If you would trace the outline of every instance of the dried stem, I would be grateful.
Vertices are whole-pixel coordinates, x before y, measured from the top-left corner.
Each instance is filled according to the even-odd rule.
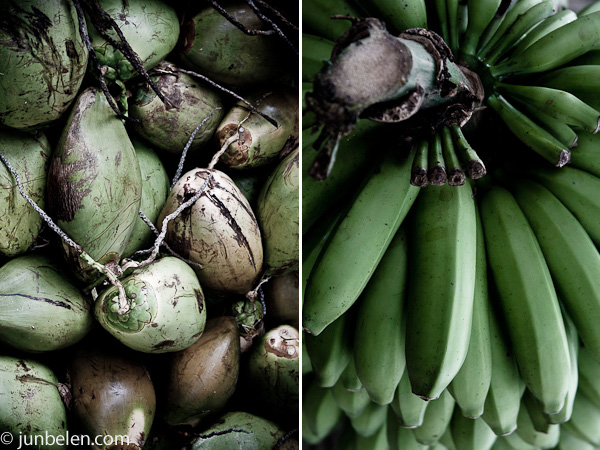
[[[258,7],[255,4],[253,0],[246,0],[247,3],[253,10],[258,17],[265,22],[270,25],[275,32],[294,52],[297,57],[299,55],[298,50],[276,24],[262,13]]]
[[[250,29],[245,26],[232,16],[215,0],[208,0],[212,7],[224,17],[233,25],[243,32],[248,35],[272,35],[274,32],[274,30],[260,30]]]

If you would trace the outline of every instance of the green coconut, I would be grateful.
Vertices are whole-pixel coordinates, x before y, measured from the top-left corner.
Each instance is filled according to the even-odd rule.
[[[103,264],[115,264],[119,262],[126,248],[138,217],[142,190],[140,170],[135,151],[122,121],[115,115],[101,91],[91,87],[82,92],[75,104],[51,160],[47,185],[49,212],[61,229],[95,260]],[[63,242],[63,249],[77,276],[82,280],[91,281],[96,277],[95,271],[79,255],[76,251]]]
[[[80,35],[77,14],[72,2],[68,0],[11,0],[0,2],[0,74],[0,124],[16,128],[27,128],[45,125],[59,118],[68,108],[78,92],[87,68],[88,53]]]
[[[104,291],[95,302],[95,317],[106,330],[125,345],[135,350],[148,353],[174,352],[187,348],[199,339],[203,332],[206,320],[206,312],[203,291],[194,272],[185,262],[173,257],[164,257],[143,268],[137,269],[129,276],[121,280],[127,296],[127,308],[121,312],[117,287],[112,287]]]
[[[299,273],[296,271],[284,275],[271,278],[263,287],[265,295],[265,301],[268,313],[267,318],[270,323],[285,324],[289,324],[296,328],[299,328]]]
[[[254,167],[266,164],[276,159],[285,146],[292,146],[298,138],[299,122],[298,91],[290,88],[280,87],[271,89],[261,89],[246,97],[251,104],[255,105],[258,110],[276,121],[279,126],[276,127],[261,116],[255,113],[250,113],[246,104],[239,102],[226,114],[216,132],[216,136],[221,146],[237,132],[238,138],[228,148],[221,158],[221,162],[231,167],[242,169]]]
[[[200,431],[201,436],[193,441],[192,446],[192,450],[206,449],[215,450],[226,450],[235,449],[254,450],[273,449],[280,439],[285,435],[285,431],[274,423],[261,417],[244,412],[229,412],[218,419],[209,427]],[[228,433],[209,436],[213,433],[223,432],[228,430],[233,430]]]
[[[10,433],[14,445],[7,448],[33,448],[41,450],[58,450],[67,448],[67,421],[65,407],[60,393],[58,380],[52,371],[44,365],[34,361],[4,356],[0,356],[0,431]],[[3,438],[2,444],[8,444],[6,434],[2,434]],[[46,439],[50,435],[54,440]]]
[[[160,159],[152,149],[140,141],[132,139],[140,169],[142,184],[142,193],[140,207],[141,210],[151,222],[156,226],[158,216],[167,198],[170,188],[170,183],[168,175]],[[123,253],[123,257],[128,257],[137,251],[149,247],[153,240],[154,234],[148,225],[138,216],[129,241]]]
[[[69,368],[72,397],[72,412],[92,441],[99,437],[98,442],[106,445],[90,447],[95,450],[141,450],[152,427],[156,406],[156,398],[154,388],[148,372],[145,367],[128,357],[89,351],[77,353]]]
[[[146,70],[153,68],[173,50],[179,38],[179,20],[175,10],[166,3],[160,0],[99,0],[99,5],[114,20],[132,49],[139,57],[142,64]],[[105,40],[93,26],[89,26],[89,36],[100,65],[106,66],[105,79],[126,81],[136,76],[138,72],[122,53]],[[114,30],[107,28],[106,33],[118,42],[119,38]]]
[[[12,259],[0,268],[0,341],[20,350],[31,352],[41,352],[61,349],[72,345],[80,340],[91,330],[93,322],[91,302],[59,269],[61,262],[42,255],[30,254]]]
[[[196,202],[168,224],[167,229],[166,240],[173,250],[184,257],[202,265],[202,269],[194,268],[203,287],[223,294],[245,294],[253,288],[262,268],[263,254],[260,231],[252,209],[243,195],[227,175],[217,170],[197,168],[185,173],[171,191],[158,220],[160,224],[166,216],[174,212],[178,207],[197,193],[211,174],[213,178],[208,184],[204,192]]]
[[[240,361],[240,348],[238,327],[236,321],[231,317],[223,316],[208,320],[203,334],[197,342],[183,351],[174,354],[170,367],[170,376],[167,385],[167,397],[165,419],[169,425],[196,425],[202,420],[221,411],[235,390],[238,380]]]
[[[248,381],[255,391],[256,396],[265,407],[275,414],[280,413],[287,415],[296,414],[299,408],[300,348],[299,334],[298,330],[288,325],[283,325],[270,330],[263,336],[252,349],[248,362]]]
[[[224,113],[220,97],[210,88],[205,86],[194,78],[184,73],[177,71],[177,67],[164,61],[156,68],[157,72],[151,77],[167,101],[165,104],[146,83],[141,83],[133,87],[133,94],[129,101],[129,112],[131,117],[141,121],[134,128],[137,134],[154,147],[173,153],[181,154],[195,129],[205,120],[206,121],[196,134],[189,149],[194,150],[201,148],[211,139]]]
[[[282,47],[275,36],[247,35],[230,22],[211,6],[203,10],[190,20],[183,24],[182,29],[183,44],[180,50],[180,59],[185,67],[200,73],[219,83],[235,86],[244,86],[267,81],[282,73],[284,66],[281,62]],[[256,15],[247,3],[235,3],[228,5],[224,5],[224,9],[239,22],[249,29],[265,30],[268,26]]]
[[[21,195],[14,177],[5,165],[0,163],[0,253],[6,256],[13,257],[28,250],[36,240],[42,227],[42,218],[27,202]],[[48,163],[51,152],[50,146],[46,137],[43,133],[29,134],[14,130],[0,130],[0,151],[16,171],[23,186],[25,193],[43,209],[45,205],[46,182],[48,171]]]
[[[298,269],[299,256],[299,151],[297,147],[277,166],[263,187],[257,202],[257,216],[264,239],[266,272],[273,275],[282,274]]]

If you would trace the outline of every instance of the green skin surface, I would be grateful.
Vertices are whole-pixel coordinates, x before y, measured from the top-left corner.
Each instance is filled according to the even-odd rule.
[[[91,436],[104,436],[109,437],[128,436],[129,445],[126,450],[138,450],[142,448],[153,422],[156,408],[156,396],[149,372],[139,363],[131,360],[130,356],[116,356],[113,351],[109,354],[97,353],[89,350],[76,356],[70,366],[69,375],[73,400],[71,412],[81,426],[83,431]],[[91,446],[93,450],[107,450],[112,446]]]
[[[297,413],[299,402],[299,378],[300,374],[299,359],[300,355],[299,340],[299,335],[297,330],[287,325],[283,325],[267,332],[251,350],[248,367],[248,374],[252,387],[258,391],[258,398],[276,411],[288,415]]]
[[[67,347],[79,341],[90,331],[93,322],[90,302],[58,269],[61,263],[44,256],[30,254],[13,259],[0,268],[0,340],[18,349],[30,352],[39,352],[56,350]]]
[[[0,253],[6,256],[13,257],[26,251],[36,240],[42,225],[42,219],[20,194],[14,177],[3,163],[0,167]],[[44,134],[32,135],[6,129],[0,131],[0,147],[2,154],[6,157],[18,174],[21,182],[27,195],[35,201],[42,209],[45,205],[45,192],[48,169],[48,161],[51,151],[49,143]]]
[[[165,105],[145,82],[135,87],[129,103],[129,112],[131,117],[142,121],[134,128],[137,134],[154,147],[176,154],[181,154],[195,128],[217,108],[222,108],[222,102],[218,95],[210,89],[200,84],[192,77],[183,73],[172,72],[176,68],[172,64],[164,63],[157,67],[162,70],[171,71],[171,74],[162,73],[151,77],[171,106]],[[203,147],[212,137],[224,114],[224,110],[220,109],[205,123],[195,136],[189,150],[197,150]]]
[[[167,198],[170,188],[170,181],[167,173],[161,161],[153,150],[145,144],[137,140],[132,140],[140,168],[142,184],[142,194],[140,208],[149,220],[156,225],[159,214]],[[123,257],[128,257],[137,251],[143,249],[150,247],[154,233],[142,219],[138,217],[135,223],[134,228],[126,248],[123,253]]]
[[[260,232],[255,216],[243,195],[227,175],[217,170],[195,169],[184,174],[172,190],[159,217],[159,223],[201,188],[210,173],[214,179],[194,205],[168,224],[166,239],[171,248],[185,258],[201,264],[204,268],[195,270],[202,286],[217,293],[230,293],[245,294],[253,288],[263,266],[263,250]]]
[[[180,425],[189,424],[194,426],[207,417],[222,410],[236,388],[239,373],[240,359],[240,341],[237,323],[232,317],[222,316],[207,321],[204,333],[196,343],[182,351],[175,354],[171,362],[170,371],[170,376],[167,386],[167,401],[164,418],[169,425]]]
[[[265,119],[257,114],[253,113],[249,115],[248,107],[239,101],[224,117],[216,132],[220,147],[233,135],[238,132],[239,138],[231,144],[221,158],[221,162],[231,167],[242,169],[250,168],[264,165],[276,159],[287,143],[292,143],[298,138],[299,128],[298,94],[296,90],[289,88],[276,88],[257,91],[245,99],[256,106],[258,110],[275,120],[279,126],[274,126]]]
[[[112,261],[118,262],[126,247],[138,217],[142,188],[140,171],[135,152],[123,123],[117,118],[100,91],[89,87],[79,97],[53,155],[48,178],[48,194],[49,212],[60,228],[95,260],[103,264]],[[64,250],[78,277],[87,281],[93,280],[94,272],[78,255],[76,251],[63,244]]]
[[[257,203],[257,217],[264,237],[265,249],[265,262],[267,274],[272,275],[288,273],[298,268],[299,256],[299,151],[298,148],[281,161],[263,187]]]
[[[7,19],[0,28],[0,59],[2,66],[0,81],[0,124],[18,128],[25,128],[42,126],[59,118],[68,108],[78,92],[87,68],[88,53],[80,36],[76,12],[71,2],[64,0],[26,0],[17,2],[1,2],[0,7],[0,15]],[[31,9],[35,6],[37,14]]]
[[[123,314],[119,314],[119,306],[118,291],[116,287],[112,287],[103,292],[95,303],[95,315],[99,323],[110,333],[125,345],[135,350],[148,353],[159,353],[180,351],[195,343],[202,334],[206,320],[206,311],[202,289],[194,272],[185,262],[173,257],[165,257],[143,268],[134,271],[132,275],[122,280],[131,310]]]
[[[232,429],[241,430],[245,432],[233,432],[204,439],[201,437],[195,440],[192,444],[192,450],[206,449],[217,450],[226,450],[237,448],[248,450],[254,450],[269,449],[273,448],[280,438],[284,437],[285,431],[272,422],[257,416],[244,412],[231,412],[222,416],[210,427],[199,432],[205,436],[210,433]]]
[[[253,36],[247,35],[232,24],[211,6],[202,11],[182,27],[184,43],[181,53],[181,60],[184,67],[202,74],[216,82],[238,87],[264,82],[280,74],[285,65],[281,63],[281,56],[289,49],[281,49],[278,40],[272,36]],[[226,11],[249,29],[265,29],[265,25],[254,13],[248,5],[237,3],[226,7]]]
[[[100,0],[100,5],[115,21],[133,50],[139,57],[146,71],[153,68],[173,50],[179,37],[179,21],[175,10],[161,0],[146,0],[142,1],[132,0],[127,1],[117,0]],[[101,65],[109,67],[105,77],[110,80],[117,80],[126,81],[139,74],[119,50],[115,50],[98,32],[91,24],[88,28],[91,42]],[[119,40],[117,35],[112,29],[107,33],[118,42]]]
[[[27,442],[39,435],[44,443],[46,434],[50,436],[66,439],[67,427],[66,411],[61,397],[57,388],[58,380],[49,368],[37,362],[2,356],[0,360],[0,390],[2,401],[0,401],[0,430],[12,433],[16,446],[19,438]],[[67,448],[62,445],[43,445],[35,449],[46,450],[57,450]]]

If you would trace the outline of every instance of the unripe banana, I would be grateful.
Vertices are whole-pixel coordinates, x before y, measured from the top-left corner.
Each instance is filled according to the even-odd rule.
[[[528,147],[550,162],[558,167],[562,167],[570,161],[571,154],[561,142],[514,107],[502,96],[493,95],[488,98],[488,105],[494,109],[512,132],[518,138]]]
[[[340,379],[331,390],[334,399],[339,408],[350,418],[354,418],[360,416],[367,406],[371,401],[370,397],[365,389],[361,389],[357,391],[351,391],[345,388]]]
[[[398,426],[393,415],[388,414],[387,429],[389,450],[425,450],[431,447],[420,443],[416,439],[414,432],[411,430]]]
[[[407,371],[405,371],[401,379],[397,389],[391,406],[396,414],[400,426],[407,428],[417,428],[422,425],[427,407],[431,402],[427,402],[413,393],[410,384]]]
[[[402,156],[391,151],[384,159],[378,171],[372,175],[354,201],[352,206],[339,226],[315,268],[306,288],[303,316],[303,325],[312,335],[320,333],[355,302],[377,266],[389,244],[414,201],[419,190],[410,184],[410,175],[414,151],[407,156]],[[359,259],[356,255],[357,244],[364,249]]]
[[[582,392],[593,403],[600,408],[600,364],[591,354],[586,347],[580,347],[578,356],[579,382],[579,392]]]
[[[414,430],[417,441],[425,445],[435,445],[439,440],[446,430],[452,417],[452,413],[454,409],[455,403],[449,392],[445,389],[438,399],[432,400],[425,413],[423,424]]]
[[[302,431],[303,439],[316,443],[320,441],[328,435],[335,427],[338,423],[342,415],[342,411],[339,409],[334,400],[330,389],[324,389],[319,386],[316,380],[308,381],[308,387],[303,396],[302,407]]]
[[[371,14],[382,19],[390,29],[396,32],[401,32],[410,28],[427,28],[427,14],[426,5],[424,0],[412,0],[408,2],[397,2],[393,0],[358,0],[358,3],[366,9]]]
[[[577,219],[548,189],[537,183],[527,180],[523,180],[514,187],[514,194],[536,236],[557,289],[570,316],[576,325],[580,337],[595,359],[600,362],[600,330],[598,326],[600,315],[600,254],[584,229]]]
[[[550,0],[546,0],[533,6],[519,16],[493,48],[486,60],[487,64],[492,64],[504,57],[511,47],[515,45],[523,35],[527,33],[530,29],[544,20],[552,16],[557,11]],[[522,1],[516,4],[523,3]]]
[[[335,385],[351,359],[352,355],[351,340],[352,335],[350,330],[354,328],[354,321],[349,319],[350,314],[344,314],[330,325],[324,332],[317,336],[305,334],[306,348],[312,364],[313,368],[317,375],[318,383],[321,387],[331,387]]]
[[[431,448],[440,450],[444,449],[451,450],[458,450],[457,446],[454,441],[454,439],[451,432],[451,428],[450,424],[449,424],[437,443]]]
[[[560,426],[574,436],[589,443],[596,447],[600,446],[600,409],[581,392],[578,392],[574,403],[572,419]]]
[[[557,444],[560,436],[559,425],[550,425],[546,433],[537,431],[535,428],[524,402],[522,402],[518,417],[516,434],[524,441],[535,448],[548,449],[554,448]]]
[[[381,450],[388,449],[387,438],[387,425],[385,421],[373,435],[366,437],[357,434],[356,441],[356,450]]]
[[[359,18],[361,15],[359,11],[350,1],[342,0],[330,0],[326,2],[315,0],[307,0],[302,3],[302,20],[307,30],[319,36],[334,40],[341,36],[350,26],[350,22],[346,20],[340,20],[332,19],[332,16],[339,15]]]
[[[543,72],[556,68],[584,54],[595,47],[600,39],[600,12],[596,12],[577,19],[549,33],[534,43],[519,55],[509,58],[504,62],[490,69],[491,74],[495,77],[506,77],[510,75],[520,75]]]
[[[558,28],[577,19],[577,14],[570,10],[564,10],[558,12],[554,15],[545,19],[526,33],[518,43],[512,53],[512,57],[520,54],[534,43],[546,35]]]
[[[470,336],[475,284],[476,226],[475,208],[470,185],[451,187],[447,185],[439,188],[429,187],[423,191],[414,209],[409,234],[410,245],[409,294],[407,301],[407,324],[406,351],[407,367],[413,392],[426,399],[435,399],[441,394],[459,371],[466,357]]]
[[[464,450],[489,450],[493,445],[496,440],[496,435],[483,419],[475,419],[466,418],[457,406],[454,411],[450,427],[453,440],[456,445],[457,449]]]
[[[530,86],[514,85],[499,83],[500,91],[505,93],[508,97],[520,100],[533,106],[557,119],[562,121],[567,124],[579,127],[590,132],[595,133],[600,129],[600,113],[572,94],[563,90],[537,86]]]
[[[391,403],[405,368],[404,344],[405,332],[404,302],[406,294],[407,262],[408,243],[405,229],[401,228],[393,239],[361,296],[354,340],[354,360],[358,377],[374,402],[382,405]]]
[[[359,416],[350,419],[351,425],[357,434],[364,437],[368,437],[374,435],[379,430],[386,420],[388,412],[388,405],[380,405],[370,402]]]
[[[521,400],[525,387],[517,368],[512,349],[507,345],[507,338],[503,334],[496,314],[490,314],[490,339],[492,358],[492,375],[490,387],[485,402],[484,412],[481,417],[499,437],[511,433],[517,428],[517,418]]]
[[[527,389],[523,395],[520,412],[525,409],[535,431],[542,433],[548,433],[551,425],[546,419],[547,415],[543,413],[541,406],[535,398]]]
[[[585,441],[575,436],[567,431],[566,427],[562,427],[561,430],[560,440],[556,450],[595,450],[596,447]]]
[[[597,94],[600,87],[600,65],[590,65],[574,65],[561,68],[548,73],[538,79],[537,82],[541,85],[569,92],[597,110],[600,108],[600,99]]]
[[[461,49],[462,52],[468,55],[475,56],[479,42],[485,30],[495,16],[501,4],[502,0],[468,0],[468,18],[467,27]]]
[[[596,1],[585,7],[578,12],[579,17],[587,15],[596,12],[600,11],[600,4]]]
[[[475,419],[483,414],[486,397],[490,386],[492,375],[492,359],[490,339],[489,308],[489,299],[487,281],[487,269],[485,245],[481,220],[477,210],[476,247],[476,275],[471,334],[466,358],[460,370],[450,384],[448,388],[461,410],[463,415],[471,419]]]
[[[363,386],[357,374],[353,356],[352,356],[347,366],[342,373],[340,379],[344,387],[349,390],[355,391],[362,390]]]
[[[521,376],[532,393],[542,404],[545,412],[550,413],[558,412],[563,406],[568,390],[570,374],[570,364],[568,344],[556,292],[545,259],[532,229],[513,196],[504,188],[494,187],[482,197],[480,209],[490,267],[500,299]]]

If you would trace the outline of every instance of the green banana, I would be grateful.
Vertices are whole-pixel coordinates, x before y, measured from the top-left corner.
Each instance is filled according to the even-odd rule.
[[[385,421],[380,427],[372,436],[366,437],[359,435],[356,436],[356,450],[388,450],[387,437],[387,425]]]
[[[563,406],[568,390],[570,374],[570,364],[568,344],[557,296],[547,264],[539,244],[525,216],[514,197],[504,188],[494,187],[483,196],[480,209],[484,231],[489,264],[501,302],[520,373],[530,391],[541,403],[545,412],[550,413],[558,412]]]
[[[600,447],[600,409],[581,392],[578,392],[575,398],[571,420],[561,425],[561,428],[576,437],[596,447]]]
[[[513,450],[539,450],[525,441],[516,433],[516,432],[503,438]]]
[[[451,131],[449,127],[444,127],[441,131],[442,148],[443,152],[443,157],[445,164],[448,184],[451,186],[460,186],[465,184],[465,175],[462,169],[454,147]]]
[[[468,16],[467,27],[461,47],[461,52],[467,55],[475,56],[480,39],[485,30],[495,16],[501,4],[502,0],[468,0]]]
[[[530,10],[536,6],[547,1],[548,0],[520,0],[513,3],[502,20],[500,25],[492,36],[480,50],[477,55],[484,61],[488,59],[491,51],[495,48],[498,43],[503,41],[516,22],[525,17]],[[528,29],[526,29],[521,32],[521,34]]]
[[[514,450],[514,448],[510,446],[505,437],[498,437],[491,450]]]
[[[505,56],[508,51],[518,42],[521,37],[535,26],[545,19],[551,17],[556,13],[556,9],[550,0],[546,0],[533,6],[517,18],[513,24],[508,28],[502,37],[493,48],[486,59],[486,63],[492,65]]]
[[[439,27],[440,34],[446,43],[450,41],[449,33],[448,20],[448,13],[447,9],[446,0],[433,0],[429,3],[431,3],[437,17],[437,24]]]
[[[571,167],[566,167],[558,171],[556,170],[546,170],[539,168],[530,171],[529,175],[549,190],[570,210],[587,232],[592,240],[597,246],[600,245],[600,222],[598,219],[600,212],[600,206],[597,201],[597,197],[600,187],[600,178],[578,169]]]
[[[492,376],[492,359],[490,339],[489,308],[489,299],[487,281],[487,268],[485,246],[481,221],[478,210],[477,214],[476,241],[476,270],[475,291],[473,305],[473,315],[470,340],[466,358],[461,368],[450,384],[448,388],[461,410],[464,416],[473,419],[480,417],[483,413],[487,394],[489,390]]]
[[[579,17],[594,13],[600,11],[600,3],[596,2],[590,4],[579,11],[578,14]]]
[[[513,432],[517,426],[517,419],[522,396],[525,389],[525,385],[520,377],[513,353],[507,343],[507,339],[503,334],[496,314],[490,314],[490,339],[492,358],[492,375],[490,387],[485,402],[484,411],[481,417],[498,436],[504,436]]]
[[[518,138],[527,146],[543,157],[551,163],[558,167],[562,167],[570,161],[571,154],[562,143],[549,133],[515,108],[502,96],[492,95],[488,100],[488,105],[494,109],[505,123],[514,135]]]
[[[580,347],[578,356],[579,384],[578,390],[584,394],[593,404],[600,408],[600,364],[585,347]]]
[[[324,438],[335,428],[342,416],[342,412],[338,407],[334,400],[330,389],[324,389],[319,386],[316,380],[308,381],[308,387],[303,396],[302,407],[302,433],[303,439],[308,439],[315,443],[320,441]]]
[[[600,49],[595,48],[588,51],[581,56],[574,59],[570,61],[568,66],[591,65],[600,65]]]
[[[354,360],[357,374],[367,392],[374,402],[383,405],[391,403],[405,368],[404,345],[405,332],[404,301],[406,294],[407,262],[407,238],[405,229],[401,227],[392,241],[361,296],[354,340]]]
[[[406,348],[407,369],[413,392],[425,399],[435,399],[444,391],[461,368],[466,356],[470,338],[475,282],[476,223],[475,208],[470,185],[451,187],[447,185],[440,187],[429,187],[422,192],[415,206],[409,233],[409,292],[407,302],[407,325]]]
[[[338,159],[327,179],[319,181],[315,180],[308,172],[318,154],[312,147],[312,141],[317,139],[319,133],[311,134],[309,130],[304,130],[302,136],[303,141],[302,160],[302,233],[306,233],[318,219],[336,206],[344,195],[357,190],[357,180],[369,173],[374,165],[372,161],[377,161],[376,151],[371,150],[378,147],[377,128],[381,125],[369,120],[360,120],[352,134],[342,139],[338,151]]]
[[[459,31],[458,26],[459,4],[459,0],[446,0],[446,4],[447,20],[449,31],[449,39],[448,43],[453,54],[457,54],[459,46]]]
[[[350,420],[352,427],[357,434],[364,437],[368,437],[374,435],[381,427],[385,423],[388,413],[388,405],[380,405],[370,402],[359,416],[350,418]]]
[[[401,426],[405,428],[417,428],[422,425],[427,407],[430,403],[413,394],[406,370],[402,376],[391,405],[396,415]]]
[[[527,180],[523,180],[515,185],[514,194],[536,236],[557,289],[569,315],[576,325],[580,337],[595,359],[600,362],[600,330],[598,326],[600,315],[600,254],[584,229],[575,216],[548,189],[537,183]]]
[[[415,435],[412,430],[398,426],[395,419],[392,414],[388,414],[387,427],[389,450],[425,450],[431,447],[422,444],[417,441]]]
[[[570,149],[578,145],[578,135],[569,125],[537,108],[528,102],[519,99],[515,99],[519,107],[526,114],[533,119],[543,128],[553,136],[565,147]],[[573,156],[571,153],[571,161]]]
[[[545,113],[569,125],[580,127],[589,132],[596,133],[600,128],[600,113],[572,94],[563,90],[556,89],[538,86],[522,86],[499,83],[500,92],[503,92],[506,96],[523,101],[539,109]]]
[[[350,361],[347,366],[342,373],[340,377],[343,385],[347,390],[356,391],[363,389],[362,383],[358,377],[354,361],[354,357],[352,356]]]
[[[571,417],[573,409],[573,406],[578,388],[578,378],[579,380],[578,366],[579,338],[576,326],[567,313],[563,309],[563,317],[567,334],[567,338],[569,343],[570,359],[570,366],[571,374],[570,378],[569,389],[565,403],[561,411],[555,414],[545,414],[545,418],[548,423],[555,424],[560,424],[568,421]]]
[[[460,408],[455,408],[450,426],[453,440],[459,450],[489,450],[493,445],[496,440],[496,435],[483,419],[470,419],[465,417],[461,412]]]
[[[372,175],[354,201],[352,206],[340,224],[318,263],[313,270],[313,275],[307,284],[303,314],[303,326],[311,333],[317,335],[352,305],[361,293],[407,213],[416,198],[419,189],[409,184],[414,150],[408,155],[400,155],[394,152],[389,152],[382,162],[377,172]],[[357,245],[361,246],[363,250],[360,258],[356,258]]]
[[[436,186],[442,186],[446,183],[447,175],[444,158],[442,142],[440,133],[437,133],[430,139],[428,153],[428,184]]]
[[[563,426],[561,430],[560,440],[556,450],[594,450],[598,447],[596,447],[583,440],[573,435],[566,430]]]
[[[536,448],[548,449],[553,448],[558,444],[560,433],[560,425],[549,425],[548,432],[541,432],[536,430],[524,402],[522,402],[518,417],[516,434],[524,441],[528,444]]]
[[[417,441],[425,445],[435,445],[439,440],[446,430],[450,422],[454,408],[455,402],[448,391],[444,390],[438,399],[431,401],[426,410],[424,420],[422,425],[414,430],[415,436]]]
[[[461,50],[461,44],[467,29],[469,17],[468,4],[468,0],[459,0],[458,7],[458,14],[457,25],[459,36],[459,46],[455,55],[458,55]]]
[[[335,43],[328,39],[306,33],[302,33],[302,45],[303,49],[302,56],[302,81],[312,83],[314,76],[321,71],[323,67],[330,59]]]
[[[528,390],[526,390],[522,399],[520,412],[526,410],[529,420],[535,431],[542,433],[548,433],[551,425],[546,419],[547,415],[544,414],[538,401]],[[518,427],[520,427],[519,422],[518,418]]]
[[[310,358],[306,350],[305,335],[304,331],[301,333],[303,334],[302,341],[302,375],[307,375],[313,373],[312,364],[310,361]]]
[[[331,387],[336,384],[342,373],[349,363],[352,354],[351,341],[351,333],[350,331],[353,327],[353,321],[349,318],[349,314],[345,314],[335,321],[321,334],[316,336],[305,334],[306,349],[314,370],[317,376],[320,387]]]
[[[342,0],[330,0],[326,2],[315,0],[306,0],[302,2],[302,18],[303,24],[308,31],[317,35],[331,40],[335,40],[345,33],[350,26],[350,21],[346,20],[334,20],[331,16],[340,15],[358,18],[362,16],[359,11],[350,1]],[[305,52],[303,47],[303,53]]]
[[[595,47],[600,39],[600,12],[585,15],[549,33],[531,45],[520,54],[509,58],[503,62],[490,68],[490,72],[494,78],[503,78],[509,76],[544,72],[558,67],[584,54]]]
[[[427,12],[426,5],[424,0],[412,0],[408,2],[399,2],[391,0],[359,0],[358,3],[373,16],[382,19],[390,29],[396,32],[401,32],[407,29],[414,28],[427,28]]]
[[[451,422],[446,428],[445,432],[441,436],[439,440],[432,448],[433,449],[437,447],[443,449],[454,450],[458,450],[451,432]]]
[[[566,91],[576,96],[593,108],[600,109],[600,99],[597,93],[600,88],[600,65],[574,65],[557,69],[542,76],[536,81],[541,85]]]
[[[564,10],[558,12],[554,15],[547,18],[541,22],[529,31],[522,38],[515,47],[511,54],[513,57],[520,54],[534,43],[546,35],[558,28],[577,19],[577,14],[570,10]]]
[[[345,413],[347,417],[352,418],[360,416],[370,402],[371,401],[369,396],[365,389],[361,389],[357,391],[352,391],[348,390],[344,387],[342,382],[339,380],[331,389],[333,397],[338,407]]]

